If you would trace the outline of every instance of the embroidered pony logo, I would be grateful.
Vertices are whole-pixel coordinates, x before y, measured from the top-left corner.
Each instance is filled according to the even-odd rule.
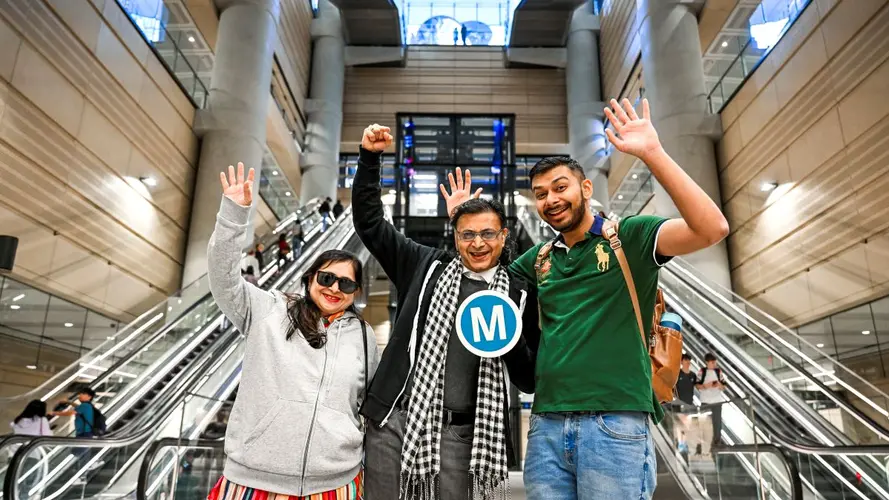
[[[608,270],[610,265],[610,254],[606,251],[604,242],[600,242],[595,248],[595,252],[598,262],[597,268],[600,272],[604,272]]]

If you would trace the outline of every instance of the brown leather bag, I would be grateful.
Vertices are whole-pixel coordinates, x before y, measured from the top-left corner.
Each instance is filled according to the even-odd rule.
[[[659,325],[661,317],[666,308],[662,291],[658,288],[655,303],[652,326],[648,343],[648,347],[652,373],[652,387],[658,401],[662,403],[673,400],[673,391],[678,378],[682,353],[682,336],[679,331]],[[618,226],[615,222],[606,220],[602,228],[602,234],[608,241],[618,261],[626,282],[635,313],[643,345],[646,345],[642,316],[636,289],[629,265],[618,236]]]

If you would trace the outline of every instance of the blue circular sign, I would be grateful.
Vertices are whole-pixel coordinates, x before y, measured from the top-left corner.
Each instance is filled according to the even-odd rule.
[[[522,320],[520,311],[517,305],[507,296],[498,292],[487,290],[472,294],[460,306],[457,312],[456,323],[456,330],[462,344],[471,352],[481,357],[491,358],[501,356],[511,350],[518,341],[522,330]]]

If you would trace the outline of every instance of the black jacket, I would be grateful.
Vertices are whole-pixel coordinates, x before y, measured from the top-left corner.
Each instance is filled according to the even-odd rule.
[[[361,149],[357,169],[352,188],[352,214],[356,231],[362,241],[382,267],[397,289],[397,315],[386,347],[360,413],[375,422],[381,423],[389,416],[407,381],[411,367],[409,350],[414,319],[417,319],[414,359],[419,356],[429,306],[436,282],[453,256],[442,250],[421,245],[407,238],[384,219],[380,180],[380,155]],[[510,352],[503,356],[511,381],[523,392],[533,393],[535,384],[535,363],[540,334],[536,290],[521,278],[511,272],[509,297],[519,305],[524,291],[523,331],[520,340]],[[513,460],[509,435],[508,408],[504,407],[510,461]]]

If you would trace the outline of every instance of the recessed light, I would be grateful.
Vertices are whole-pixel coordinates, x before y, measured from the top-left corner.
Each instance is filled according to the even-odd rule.
[[[114,337],[112,336],[107,336],[106,339],[109,340],[113,340]]]
[[[278,171],[277,170],[273,170],[272,173],[272,175],[278,175]]]
[[[821,348],[825,347],[823,343],[819,343],[815,345],[817,346],[815,347]]]
[[[178,304],[182,304],[182,299],[179,299],[178,302]]]
[[[868,335],[872,332],[869,330],[863,330],[861,333],[864,335]]]
[[[634,179],[634,180],[638,178],[638,174],[632,174],[632,179]]]
[[[25,294],[20,294],[12,298],[13,303],[14,302],[16,302],[20,300],[26,296]]]
[[[291,192],[290,191],[286,191],[288,192],[285,192],[285,196],[291,196]]]
[[[37,368],[37,366],[33,364],[30,364],[26,366],[27,369],[32,370],[36,370]]]
[[[140,177],[139,180],[144,184],[149,187],[153,187],[157,186],[158,183],[156,179],[152,177]]]
[[[21,306],[13,304],[14,305],[10,305],[10,308],[14,310],[18,310],[22,307]]]
[[[173,307],[172,306],[168,306],[168,311],[172,311]]]
[[[728,46],[728,42],[727,41],[723,41],[722,44],[721,44],[723,48],[727,47]]]
[[[618,199],[621,200],[624,198],[623,195],[618,195]]]
[[[772,182],[765,182],[760,186],[761,191],[766,192],[771,191],[777,188],[778,187],[778,183]]]
[[[188,39],[189,42],[193,43],[195,42],[195,38],[193,36],[189,36]]]
[[[67,322],[63,325],[68,328],[75,326],[74,325],[74,324],[70,322]]]

